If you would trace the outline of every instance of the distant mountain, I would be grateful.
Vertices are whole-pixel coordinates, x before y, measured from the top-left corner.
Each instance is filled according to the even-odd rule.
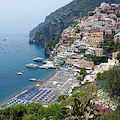
[[[98,6],[102,3],[100,2],[115,3],[120,3],[120,0],[73,0],[72,2],[59,9],[52,13],[48,16],[46,18],[44,22],[42,23],[41,23],[32,30],[30,32],[30,37],[33,41],[34,39],[34,43],[48,43],[54,39],[55,39],[56,36],[60,35],[65,28],[72,24],[73,24],[74,21],[79,18],[85,16],[87,12],[96,9],[94,8]]]

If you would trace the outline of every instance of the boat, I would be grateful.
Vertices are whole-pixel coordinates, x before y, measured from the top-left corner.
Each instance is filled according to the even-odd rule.
[[[25,67],[34,68],[38,68],[38,65],[36,64],[30,63],[25,65],[27,66]]]
[[[37,82],[41,82],[41,80],[39,79],[33,78],[28,79],[31,81]]]
[[[4,38],[3,41],[5,41],[9,38]]]
[[[17,75],[22,75],[24,73],[21,72],[17,72]]]
[[[33,60],[39,62],[41,62],[45,59],[38,57],[34,58],[33,59]]]
[[[31,78],[28,80],[32,81],[36,81],[38,79],[34,78]]]

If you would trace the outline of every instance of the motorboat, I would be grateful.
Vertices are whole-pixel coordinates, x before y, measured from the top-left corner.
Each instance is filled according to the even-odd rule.
[[[28,80],[32,81],[36,81],[38,79],[34,78],[31,78]]]
[[[3,41],[5,41],[9,38],[4,38]]]
[[[41,62],[45,59],[38,57],[34,58],[33,59],[33,60],[39,62]]]
[[[22,75],[24,73],[21,72],[17,72],[17,75]]]
[[[40,82],[42,80],[34,78],[31,78],[28,80],[36,82]]]
[[[38,65],[36,64],[30,63],[25,65],[27,66],[25,67],[34,68],[38,68]]]

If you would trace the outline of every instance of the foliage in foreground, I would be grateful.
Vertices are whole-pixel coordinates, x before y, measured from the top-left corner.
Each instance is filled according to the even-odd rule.
[[[117,66],[113,67],[113,69],[110,69],[107,74],[105,87],[106,91],[108,91],[110,95],[110,96],[114,97],[115,96],[120,96],[120,66]]]
[[[120,118],[120,112],[119,105],[117,111],[112,111],[111,109],[110,113],[101,112],[100,109],[96,108],[95,105],[89,102],[89,99],[93,99],[91,98],[96,96],[92,96],[93,90],[95,93],[95,85],[94,88],[92,84],[88,84],[83,86],[78,86],[80,90],[80,93],[79,91],[72,93],[73,94],[69,97],[70,96],[62,96],[58,98],[59,100],[59,104],[52,104],[46,108],[47,107],[43,107],[41,104],[35,103],[33,103],[25,105],[19,104],[21,105],[14,105],[4,109],[0,110],[0,120],[99,120],[97,119],[104,120],[109,120],[107,119],[114,120],[119,120]],[[99,80],[104,79],[106,80],[106,85],[105,83],[104,88],[109,94],[109,95],[113,97],[116,96],[116,99],[119,95],[120,96],[120,72],[120,66],[115,66],[107,72],[102,73],[97,75],[97,79]],[[68,108],[71,106],[72,106],[72,109]],[[70,106],[69,107],[65,107],[68,106]]]
[[[0,120],[43,120],[41,119],[45,118],[45,120],[50,120],[51,117],[54,120],[62,120],[62,119],[64,120],[67,115],[68,111],[67,113],[67,109],[62,109],[65,107],[61,104],[52,104],[48,107],[47,108],[42,106],[41,104],[35,103],[30,103],[32,104],[22,105],[24,104],[14,105],[9,107],[2,110],[0,110]]]

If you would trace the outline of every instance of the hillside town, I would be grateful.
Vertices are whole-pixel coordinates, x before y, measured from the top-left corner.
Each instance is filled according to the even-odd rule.
[[[101,3],[99,7],[96,7],[94,11],[89,11],[85,17],[76,20],[74,25],[71,26],[65,29],[62,33],[62,37],[59,43],[57,44],[55,49],[53,50],[54,60],[57,66],[58,65],[63,64],[77,68],[85,68],[87,69],[89,74],[87,76],[88,79],[91,83],[96,78],[96,74],[100,72],[101,74],[105,71],[107,71],[114,66],[120,65],[119,64],[119,60],[116,59],[116,58],[118,51],[113,51],[110,56],[105,55],[103,46],[105,41],[105,37],[108,36],[113,36],[113,39],[110,40],[117,44],[120,42],[120,16],[118,16],[120,13],[120,8],[119,4],[109,4],[104,2],[102,3]],[[101,62],[101,63],[96,65],[92,60],[87,58],[88,55],[94,56],[101,57],[101,58],[107,56],[108,58],[109,59],[105,62]],[[86,80],[85,78],[84,83]]]

